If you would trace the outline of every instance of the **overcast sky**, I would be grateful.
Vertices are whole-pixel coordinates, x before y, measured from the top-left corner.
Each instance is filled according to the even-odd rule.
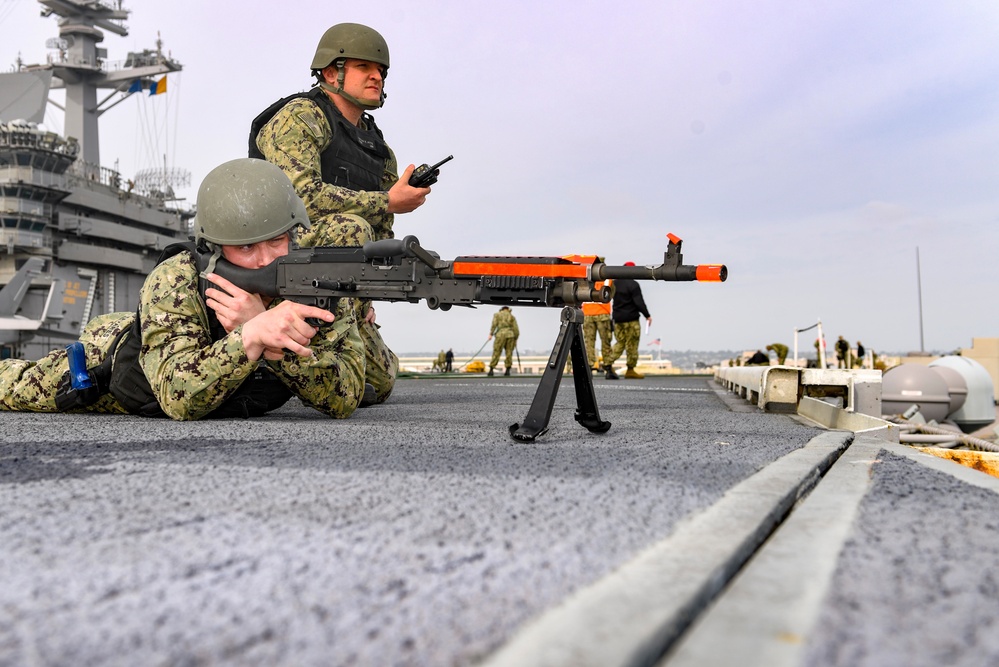
[[[180,192],[193,200],[203,175],[223,161],[245,155],[250,119],[275,99],[310,87],[309,64],[320,36],[331,24],[347,21],[369,24],[384,35],[392,51],[387,104],[374,115],[402,164],[432,162],[454,153],[426,205],[395,220],[396,235],[414,234],[445,259],[464,254],[556,255],[594,252],[613,262],[660,263],[669,231],[684,239],[684,263],[726,263],[731,274],[727,284],[642,283],[654,323],[643,344],[660,337],[664,350],[756,349],[774,341],[792,345],[793,331],[821,320],[831,343],[839,334],[876,350],[905,351],[921,347],[916,252],[920,254],[924,349],[945,352],[971,346],[973,337],[999,337],[999,2],[966,0],[909,2],[754,0],[541,3],[537,2],[230,2],[129,0],[128,37],[107,34],[103,44],[113,61],[154,44],[157,33],[185,71],[169,77],[166,96],[135,96],[102,117],[101,162],[125,173],[166,162],[190,170],[193,185]],[[437,350],[474,351],[485,342],[494,307],[434,313],[423,305],[379,304],[384,338],[400,353]],[[35,0],[0,0],[0,65],[9,70],[18,53],[29,63],[45,60],[45,40],[58,34],[54,18],[41,18]],[[549,349],[558,331],[558,309],[519,309],[521,351]],[[57,112],[46,119],[50,129],[63,130]],[[810,350],[814,331],[798,342]]]

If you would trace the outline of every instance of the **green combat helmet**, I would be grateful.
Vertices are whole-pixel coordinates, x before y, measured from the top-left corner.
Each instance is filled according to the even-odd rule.
[[[320,39],[311,67],[320,82],[320,86],[332,93],[340,95],[363,109],[377,109],[383,105],[386,97],[383,86],[380,102],[376,103],[363,102],[344,92],[343,87],[345,73],[343,66],[344,61],[349,58],[373,62],[383,66],[386,75],[390,65],[389,50],[386,42],[382,36],[372,28],[357,23],[342,23],[330,27]],[[335,62],[338,71],[336,87],[326,84],[320,71]]]
[[[297,194],[287,175],[277,166],[263,160],[251,158],[240,158],[222,164],[211,171],[202,182],[197,195],[197,212],[194,223],[197,244],[206,244],[214,253],[205,273],[211,273],[224,245],[243,245],[256,243],[274,238],[298,226],[308,229],[310,224],[304,203]]]

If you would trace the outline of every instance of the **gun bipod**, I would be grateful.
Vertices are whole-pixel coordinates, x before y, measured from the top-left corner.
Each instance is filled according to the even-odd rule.
[[[523,423],[511,425],[509,429],[512,438],[519,442],[531,442],[546,432],[567,359],[571,356],[573,367],[573,375],[577,406],[574,419],[591,432],[604,433],[610,428],[611,423],[600,419],[589,365],[582,337],[583,312],[577,308],[568,306],[562,309],[560,331],[531,405]]]

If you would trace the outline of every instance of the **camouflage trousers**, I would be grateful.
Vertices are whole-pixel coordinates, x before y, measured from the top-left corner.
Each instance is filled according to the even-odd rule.
[[[68,356],[65,348],[51,352],[37,361],[11,359],[0,361],[0,410],[14,411],[57,412],[55,397],[61,380],[69,368]],[[102,315],[90,321],[81,333],[80,342],[84,345],[87,368],[96,367],[105,360],[115,338],[125,329],[131,326],[136,313],[123,313],[119,312]],[[127,412],[111,394],[106,394],[90,406],[73,411],[123,414]]]
[[[512,336],[498,336],[494,338],[493,354],[489,366],[490,369],[494,368],[498,363],[501,353],[505,352],[505,367],[510,369],[513,365],[513,354],[516,344],[516,338]]]
[[[354,300],[354,306],[359,324],[359,332],[365,346],[365,382],[375,387],[378,403],[384,402],[392,392],[398,371],[399,362],[397,357],[385,343],[380,334],[378,325],[366,323],[364,317],[370,306],[370,300]],[[332,214],[313,222],[312,227],[299,233],[298,240],[300,246],[305,247],[319,246],[356,247],[362,246],[368,241],[376,239],[376,233],[371,226],[364,218],[349,214]]]
[[[612,337],[611,316],[607,314],[599,315],[585,316],[582,328],[587,359],[591,366],[600,368],[601,364],[596,352],[596,337],[599,332],[602,356],[608,357],[612,348]]]
[[[375,388],[378,403],[384,402],[389,396],[394,388],[399,366],[398,356],[388,348],[381,336],[377,324],[370,324],[360,319],[359,331],[365,347],[365,382],[370,384]]]
[[[638,351],[641,333],[641,324],[639,320],[628,322],[615,322],[614,331],[616,341],[609,355],[604,361],[606,365],[613,365],[626,350],[626,363],[629,368],[634,368],[638,363]]]

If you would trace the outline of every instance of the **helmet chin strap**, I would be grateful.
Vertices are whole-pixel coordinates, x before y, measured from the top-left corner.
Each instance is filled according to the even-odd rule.
[[[204,241],[210,250],[212,250],[212,254],[204,271],[200,274],[200,278],[207,279],[207,275],[214,272],[217,262],[222,256],[222,249],[221,245],[212,242]]]
[[[323,89],[333,94],[339,95],[359,107],[366,110],[372,110],[380,108],[384,103],[387,96],[384,91],[384,85],[380,97],[379,101],[375,103],[360,100],[350,95],[344,91],[344,84],[345,72],[342,64],[338,64],[337,69],[338,73],[337,78],[337,87],[331,85],[324,80],[320,80],[319,84]]]

